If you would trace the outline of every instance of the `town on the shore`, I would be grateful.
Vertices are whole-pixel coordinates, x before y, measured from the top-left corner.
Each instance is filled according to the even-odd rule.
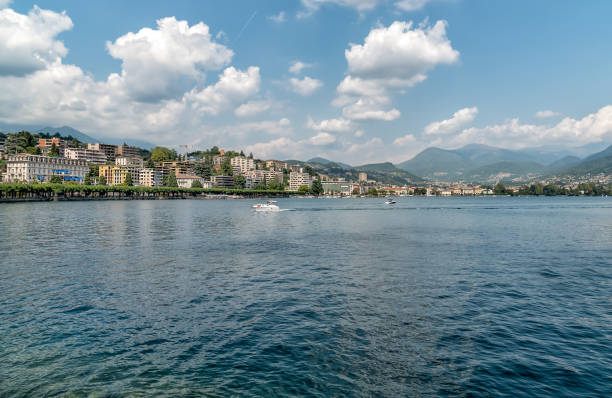
[[[612,193],[609,184],[604,181],[577,180],[554,184],[549,181],[536,182],[530,185],[505,186],[500,183],[492,185],[481,185],[428,181],[402,186],[388,184],[369,178],[367,172],[360,172],[354,181],[322,174],[304,162],[269,159],[262,160],[241,151],[225,150],[214,146],[210,149],[179,153],[173,149],[158,147],[149,150],[125,144],[115,145],[104,143],[84,143],[72,137],[63,137],[58,134],[33,134],[24,131],[7,135],[0,133],[0,175],[3,184],[61,184],[117,187],[124,186],[189,188],[205,190],[219,189],[226,190],[282,191],[305,195],[347,196],[384,196],[388,195],[407,196],[411,195],[436,196],[525,195],[608,195]]]

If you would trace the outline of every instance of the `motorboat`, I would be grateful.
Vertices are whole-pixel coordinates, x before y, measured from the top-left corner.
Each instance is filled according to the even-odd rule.
[[[389,205],[396,204],[396,201],[394,199],[390,198],[388,198],[385,202],[385,204]]]
[[[280,211],[279,205],[273,204],[277,201],[268,201],[265,203],[259,203],[252,206],[255,210],[255,211],[262,212],[276,212]]]

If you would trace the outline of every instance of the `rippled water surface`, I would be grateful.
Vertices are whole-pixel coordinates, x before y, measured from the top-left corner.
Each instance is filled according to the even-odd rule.
[[[396,206],[387,206],[377,199],[280,199],[278,204],[289,211],[266,214],[252,212],[253,201],[139,201],[0,204],[0,396],[7,396],[253,396],[612,396],[612,200],[604,198],[399,198]]]

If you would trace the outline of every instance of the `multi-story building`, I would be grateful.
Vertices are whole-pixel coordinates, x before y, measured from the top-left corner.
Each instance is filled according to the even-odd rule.
[[[359,183],[360,182],[367,182],[367,173],[363,172],[360,172],[358,176]]]
[[[97,143],[93,144],[88,144],[88,149],[93,150],[105,152],[104,153],[108,161],[114,161],[116,156],[117,149],[117,145],[104,144],[100,143]]]
[[[215,187],[221,188],[232,189],[235,187],[234,182],[233,176],[224,176],[218,175],[220,176],[213,176],[212,179]]]
[[[6,136],[0,132],[0,155],[4,153],[4,146],[6,138]]]
[[[314,179],[307,173],[295,172],[291,172],[289,180],[289,187],[290,191],[296,191],[302,186],[307,186],[310,188]]]
[[[162,163],[162,168],[169,170],[170,173],[174,173],[176,175],[182,174],[187,175],[191,175],[195,174],[194,171],[195,162],[185,161],[166,161]]]
[[[105,177],[107,185],[124,185],[127,181],[127,175],[130,174],[134,185],[138,184],[140,180],[140,168],[127,166],[107,165],[103,165],[99,167],[99,177]]]
[[[329,195],[334,195],[351,196],[353,188],[353,184],[346,182],[322,182],[323,190],[324,190],[324,194]]]
[[[50,151],[54,143],[58,150],[59,156],[64,157],[65,155],[65,150],[68,146],[67,141],[54,137],[55,138],[46,139],[40,138],[38,146],[40,148],[43,155],[47,155]]]
[[[140,155],[140,149],[137,147],[133,147],[125,145],[121,145],[116,147],[116,156],[119,157],[119,156],[124,157],[139,157]]]
[[[283,172],[281,171],[267,170],[261,170],[261,173],[266,182],[267,183],[268,183],[273,180],[278,180],[276,181],[282,182],[283,180]]]
[[[283,171],[283,170],[288,168],[288,166],[286,162],[284,162],[276,160],[267,160],[265,163],[267,168],[270,170],[277,171]]]
[[[101,151],[82,148],[66,148],[64,151],[64,155],[66,158],[78,160],[83,160],[89,163],[100,164],[105,164],[107,160],[105,153]]]
[[[245,175],[249,171],[255,169],[255,163],[253,159],[241,156],[232,157],[230,161],[232,168],[237,168],[237,169],[241,175]]]
[[[72,181],[82,183],[89,170],[87,162],[82,160],[67,159],[67,158],[25,154],[9,155],[7,162],[7,171],[3,177],[5,182],[22,182],[31,183],[35,181],[44,182],[49,182],[52,176],[58,175],[65,181]]]
[[[115,158],[115,164],[119,166],[127,166],[141,168],[144,166],[144,162],[143,158],[139,157],[129,157],[121,156]]]
[[[254,189],[255,185],[265,181],[261,178],[255,177],[247,177],[245,180],[245,189]]]
[[[302,173],[303,172],[303,168],[299,165],[288,165],[288,168],[290,172]]]
[[[199,181],[203,188],[213,188],[213,183],[204,179],[204,178],[198,176],[188,175],[182,175],[180,174],[176,176],[177,180],[177,183],[180,188],[191,188],[195,181]]]
[[[141,186],[154,187],[161,186],[163,181],[163,176],[161,171],[153,169],[148,168],[144,168],[139,170],[139,177],[138,184]]]

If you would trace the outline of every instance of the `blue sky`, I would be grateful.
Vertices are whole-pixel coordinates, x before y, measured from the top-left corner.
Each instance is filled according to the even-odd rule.
[[[132,137],[163,145],[191,144],[195,148],[218,146],[253,151],[257,157],[306,158],[319,155],[351,163],[406,160],[428,146],[453,148],[474,142],[510,148],[541,146],[573,147],[612,140],[611,76],[612,3],[607,1],[373,0],[187,1],[162,2],[146,1],[0,1],[0,37],[0,85],[8,88],[0,96],[0,121],[9,123],[69,125],[99,137]],[[304,67],[289,68],[298,60]]]

